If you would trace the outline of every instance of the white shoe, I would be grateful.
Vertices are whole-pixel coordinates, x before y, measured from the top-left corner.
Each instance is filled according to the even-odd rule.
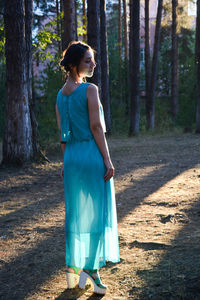
[[[70,289],[74,288],[78,285],[80,277],[80,274],[77,274],[80,272],[80,268],[74,267],[69,266],[67,269],[71,269],[72,272],[67,271],[66,275],[67,283],[67,288]]]
[[[98,273],[97,272],[98,277],[96,279],[93,275],[92,277],[92,274],[97,273],[93,271],[87,272],[84,270],[83,270],[80,275],[79,286],[82,289],[84,289],[86,284],[87,278],[89,278],[93,284],[94,288],[94,293],[101,294],[105,294],[107,290],[107,287],[101,283],[100,277]]]

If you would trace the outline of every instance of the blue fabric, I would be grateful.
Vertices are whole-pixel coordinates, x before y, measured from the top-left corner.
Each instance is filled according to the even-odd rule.
[[[92,134],[90,127],[86,91],[89,83],[81,83],[76,90],[69,95],[64,95],[59,91],[57,97],[57,104],[61,120],[61,134],[63,141],[67,142],[65,147],[64,160],[64,179],[65,201],[65,230],[66,252],[66,265],[74,266],[87,269],[98,269],[106,264],[106,261],[120,262],[119,253],[117,220],[114,185],[113,178],[105,183],[104,178],[106,170],[102,156]],[[102,124],[105,129],[105,125],[102,107],[100,103],[100,115]]]

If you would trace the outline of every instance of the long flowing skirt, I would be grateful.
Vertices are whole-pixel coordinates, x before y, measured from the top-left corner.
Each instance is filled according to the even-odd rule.
[[[74,266],[87,269],[98,269],[105,265],[107,261],[116,262],[120,261],[119,255],[118,234],[115,195],[113,177],[107,182],[103,181],[106,170],[103,159],[94,139],[86,141],[66,143],[64,159],[64,179],[65,201],[65,231],[66,253],[66,265]]]

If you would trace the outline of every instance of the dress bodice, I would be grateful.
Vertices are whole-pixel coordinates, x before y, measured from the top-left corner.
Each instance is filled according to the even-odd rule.
[[[91,84],[83,82],[79,85],[72,93],[68,95],[63,95],[61,88],[57,95],[57,104],[58,110],[60,114],[61,128],[61,137],[62,141],[68,142],[83,141],[89,140],[93,138],[93,135],[90,128],[90,123],[89,118],[87,96],[87,87]],[[103,128],[105,133],[105,124],[103,110],[101,103],[100,104],[100,117]]]

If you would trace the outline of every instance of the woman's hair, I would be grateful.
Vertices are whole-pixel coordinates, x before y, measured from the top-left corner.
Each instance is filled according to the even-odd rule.
[[[68,46],[63,52],[63,56],[60,62],[60,64],[65,70],[68,74],[70,72],[71,68],[70,66],[76,66],[76,70],[79,76],[79,65],[81,61],[81,60],[84,56],[86,51],[91,50],[92,50],[95,55],[95,52],[97,52],[88,45],[87,44],[80,41],[71,41]]]

